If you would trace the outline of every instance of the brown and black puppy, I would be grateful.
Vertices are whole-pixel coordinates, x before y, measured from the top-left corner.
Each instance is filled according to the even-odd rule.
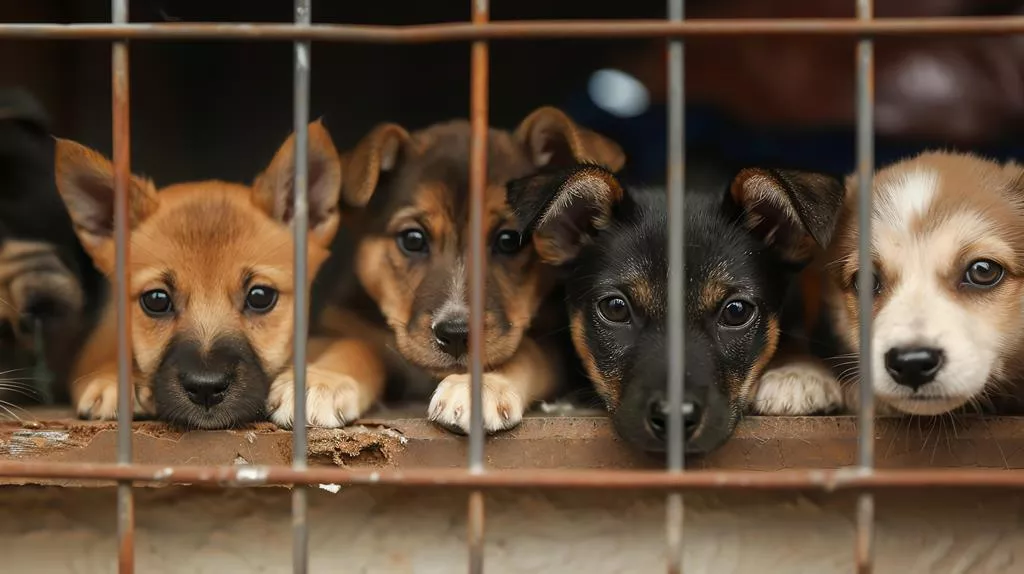
[[[291,385],[290,366],[293,336],[293,294],[305,284],[293,278],[292,203],[293,199],[294,137],[283,144],[267,169],[249,186],[219,181],[180,183],[157,190],[151,180],[133,175],[130,184],[130,284],[132,347],[134,361],[135,411],[191,428],[226,428],[264,417],[269,389],[278,389],[278,408],[291,408],[290,393],[279,390]],[[82,243],[98,268],[108,276],[114,274],[114,194],[112,164],[98,153],[68,140],[56,141],[56,180]],[[340,162],[329,135],[318,121],[309,128],[309,281],[327,256],[339,222]],[[116,418],[117,392],[116,359],[116,309],[108,303],[102,321],[80,355],[71,389],[73,404],[81,416],[94,419]],[[322,398],[344,395],[344,373],[333,370],[334,349],[328,342],[310,342],[310,418],[324,409]]]
[[[354,250],[354,278],[336,294],[340,315],[325,321],[353,336],[373,342],[389,366],[389,376],[407,386],[405,396],[414,396],[439,382],[432,393],[428,418],[452,430],[469,431],[470,383],[468,369],[468,311],[469,183],[470,127],[467,121],[450,121],[412,133],[395,124],[379,125],[343,159],[343,199],[346,224]],[[520,224],[506,204],[506,182],[546,166],[588,161],[619,170],[625,159],[618,145],[573,123],[565,114],[553,108],[540,108],[527,117],[513,133],[492,129],[488,133],[487,185],[485,192],[485,227],[489,246],[486,274],[483,420],[488,433],[515,427],[529,405],[551,393],[560,377],[557,353],[533,340],[530,333],[556,329],[536,322],[535,317],[558,320],[559,313],[538,312],[554,287],[553,275],[541,261],[534,244],[521,240]]]
[[[731,180],[693,184],[686,194],[685,403],[690,407],[684,418],[687,453],[702,454],[715,449],[727,439],[752,400],[762,374],[774,356],[787,327],[782,311],[800,270],[831,237],[843,195],[842,183],[825,175],[787,170],[743,169]],[[672,352],[667,343],[668,304],[667,197],[664,189],[625,189],[611,172],[590,164],[548,171],[509,184],[509,201],[519,214],[525,238],[535,244],[545,261],[564,270],[572,340],[594,387],[605,402],[619,435],[640,450],[663,453],[666,447],[666,405],[667,361]]]
[[[55,186],[53,170],[53,141],[48,132],[48,119],[44,109],[29,93],[16,89],[0,89],[0,402],[48,402],[61,399],[73,356],[96,315],[93,311],[97,299],[101,297],[102,281],[76,238],[66,211]]]

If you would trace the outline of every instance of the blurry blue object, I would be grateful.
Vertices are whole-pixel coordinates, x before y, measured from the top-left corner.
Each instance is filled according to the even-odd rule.
[[[687,156],[719,161],[734,168],[753,165],[800,168],[842,175],[855,171],[855,126],[838,129],[802,129],[790,130],[779,127],[754,127],[737,122],[720,111],[708,106],[689,106],[686,115]],[[565,105],[565,111],[578,122],[613,139],[623,147],[628,159],[624,178],[635,183],[655,184],[665,182],[667,137],[666,129],[667,111],[665,106],[652,105],[640,114],[630,117],[618,117],[599,107],[585,89],[576,93]],[[911,141],[877,137],[876,142],[876,166],[883,166],[926,149],[954,147],[942,141]],[[1024,158],[1024,147],[1021,142],[992,142],[986,146],[968,150],[1001,160]]]

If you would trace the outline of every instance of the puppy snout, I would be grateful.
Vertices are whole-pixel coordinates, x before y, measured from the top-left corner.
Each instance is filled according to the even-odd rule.
[[[646,425],[652,436],[659,441],[665,441],[667,436],[669,407],[668,402],[659,398],[650,400],[647,411]],[[699,401],[688,397],[683,404],[683,418],[684,436],[686,440],[692,439],[700,424],[703,414],[703,408]]]
[[[933,381],[944,364],[944,354],[941,349],[926,347],[896,347],[888,350],[884,357],[886,370],[895,382],[916,391],[920,387]]]
[[[222,402],[230,385],[230,377],[228,373],[221,371],[199,370],[201,371],[187,371],[179,373],[179,380],[190,401],[199,406],[210,408]]]
[[[468,336],[469,332],[468,321],[463,318],[444,319],[433,326],[433,332],[437,346],[445,353],[456,359],[460,358],[465,355],[468,349]]]

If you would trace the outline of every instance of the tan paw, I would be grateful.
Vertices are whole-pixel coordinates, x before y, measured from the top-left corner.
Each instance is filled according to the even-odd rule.
[[[118,385],[115,375],[98,375],[83,383],[83,391],[76,406],[76,411],[79,417],[88,420],[113,420],[117,419]],[[133,402],[134,415],[153,415],[155,410],[150,389],[135,387],[136,398]]]
[[[355,421],[362,413],[361,385],[350,376],[307,367],[306,417],[308,426],[338,428]],[[270,389],[267,403],[271,421],[280,427],[288,429],[292,428],[294,420],[294,372],[290,369],[275,380]]]
[[[431,399],[428,409],[428,418],[433,421],[451,430],[468,434],[470,430],[471,383],[469,374],[448,375],[437,387]],[[522,397],[515,391],[512,383],[502,375],[486,372],[483,376],[483,425],[486,432],[491,433],[512,428],[520,423],[526,406]]]
[[[800,362],[769,370],[763,375],[754,400],[751,405],[751,411],[756,414],[771,415],[804,415],[835,412],[844,409],[843,393],[838,382],[824,365],[808,362]]]

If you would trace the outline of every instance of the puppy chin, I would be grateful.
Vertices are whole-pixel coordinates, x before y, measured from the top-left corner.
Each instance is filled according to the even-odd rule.
[[[187,398],[182,397],[176,404],[160,406],[158,402],[157,415],[169,425],[198,430],[217,430],[233,428],[265,418],[263,402],[240,400],[228,401],[209,409],[192,404]]]

